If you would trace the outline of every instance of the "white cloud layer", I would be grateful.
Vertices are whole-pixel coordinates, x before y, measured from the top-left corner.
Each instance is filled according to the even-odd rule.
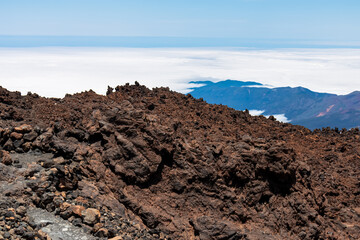
[[[281,122],[286,123],[290,122],[292,121],[288,119],[285,115],[286,114],[276,114],[272,116],[276,117],[274,118],[277,120]],[[264,117],[268,117],[270,116],[266,116]]]
[[[175,48],[171,49],[161,48],[48,48],[0,48],[0,85],[11,90],[17,90],[25,94],[29,91],[38,93],[43,96],[62,97],[66,93],[73,93],[85,90],[92,89],[99,93],[104,94],[108,85],[114,86],[136,81],[149,87],[169,86],[172,90],[187,92],[189,87],[195,86],[187,83],[193,80],[209,80],[218,81],[228,79],[247,81],[254,81],[277,87],[282,86],[303,86],[315,91],[342,94],[346,94],[356,90],[360,90],[360,49],[306,49],[268,50]]]
[[[290,122],[292,121],[288,119],[285,115],[286,114],[276,114],[272,116],[276,117],[274,118],[277,120],[281,122],[286,123]],[[249,114],[253,116],[257,116],[261,115],[266,111],[262,110],[256,110],[252,109],[254,110],[249,110]],[[269,115],[263,115],[268,118],[269,117],[271,116]]]
[[[253,116],[257,116],[261,115],[266,111],[262,110],[249,110],[249,114]]]

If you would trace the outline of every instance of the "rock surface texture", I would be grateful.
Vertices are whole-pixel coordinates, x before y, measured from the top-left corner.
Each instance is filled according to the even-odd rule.
[[[150,90],[137,84],[116,87],[114,92],[110,87],[107,96],[98,95],[91,91],[67,96],[62,99],[43,98],[31,93],[25,96],[0,88],[0,239],[234,239],[360,239],[360,133],[358,129],[340,131],[328,129],[311,131],[303,127],[277,122],[273,118],[253,117],[246,112],[237,111],[221,105],[210,105],[203,101],[162,88]]]

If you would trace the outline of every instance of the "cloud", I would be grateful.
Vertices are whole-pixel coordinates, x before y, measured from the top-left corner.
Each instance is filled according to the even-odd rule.
[[[286,123],[290,122],[292,121],[288,119],[285,115],[286,114],[276,114],[272,116],[276,117],[274,118],[277,120],[281,122]],[[253,116],[257,116],[261,115],[266,111],[262,110],[249,110],[249,114]],[[271,116],[269,115],[263,115],[268,118],[269,117]]]
[[[272,116],[276,117],[274,118],[280,122],[287,123],[292,121],[288,119],[287,118],[285,115],[286,114],[276,114]],[[268,117],[270,116],[266,116],[264,117]]]
[[[266,111],[262,110],[249,110],[249,114],[253,116],[257,116],[261,115]]]
[[[107,85],[114,86],[136,81],[149,87],[169,86],[173,90],[181,92],[188,92],[190,87],[195,87],[188,81],[199,80],[210,80],[217,81],[229,79],[259,82],[276,87],[287,86],[303,86],[315,91],[342,94],[346,94],[356,90],[360,90],[360,49],[293,49],[271,50],[184,48],[84,48],[0,48],[0,85],[11,90],[18,90],[24,93],[28,91],[36,92],[43,96],[62,97],[66,93],[73,93],[90,89],[102,94],[106,93]]]

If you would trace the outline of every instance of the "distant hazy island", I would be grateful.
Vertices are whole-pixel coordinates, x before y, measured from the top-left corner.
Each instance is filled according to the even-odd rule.
[[[326,127],[348,128],[358,127],[360,124],[360,92],[356,91],[346,95],[340,95],[314,92],[308,89],[301,87],[286,87],[272,88],[256,82],[247,82],[241,81],[227,80],[214,83],[210,81],[196,81],[190,83],[201,84],[201,87],[194,88],[191,94],[197,98],[202,98],[209,103],[223,104],[238,110],[258,110],[257,112],[266,115],[284,115],[288,121],[294,124],[302,125],[311,129]]]

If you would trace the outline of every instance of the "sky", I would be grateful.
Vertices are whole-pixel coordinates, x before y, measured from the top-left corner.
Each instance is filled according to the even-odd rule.
[[[257,40],[271,40],[306,41],[312,43],[323,42],[344,45],[360,45],[360,1],[356,0],[218,0],[87,0],[0,0],[0,35],[55,36],[121,36],[207,38],[244,39],[248,41]]]

